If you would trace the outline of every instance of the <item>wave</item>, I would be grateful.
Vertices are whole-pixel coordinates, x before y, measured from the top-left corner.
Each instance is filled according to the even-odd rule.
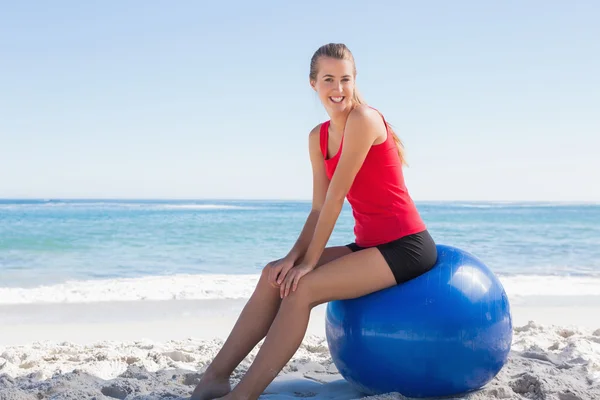
[[[169,205],[165,205],[157,208],[172,209],[179,209],[202,210],[248,210],[255,209],[258,207],[240,206],[231,205],[213,204],[173,204]]]
[[[59,284],[29,288],[0,288],[0,305],[5,304],[64,303],[87,303],[94,302],[189,299],[226,299],[247,298],[251,295],[260,275],[191,275],[181,274],[170,276],[153,276],[137,278],[125,278],[100,280],[70,281]]]
[[[509,297],[513,296],[600,296],[600,277],[596,276],[580,276],[548,275],[518,275],[504,276],[500,275],[499,278]]]
[[[154,276],[135,278],[77,281],[71,281],[59,284],[29,288],[0,288],[0,305],[51,303],[87,303],[117,301],[229,299],[245,299],[250,297],[259,279],[259,274],[233,275],[187,275],[181,274],[170,276]],[[509,297],[528,296],[598,296],[600,292],[600,277],[531,276],[522,275],[518,276],[499,276],[499,277]]]
[[[64,202],[38,202],[16,203],[0,203],[0,210],[38,209],[68,208],[85,209],[103,209],[107,208],[118,209],[166,210],[164,209],[184,210],[250,210],[260,208],[250,206],[213,203],[203,203],[199,204],[191,203],[129,202],[80,202],[66,201]]]
[[[529,201],[475,201],[471,202],[467,201],[427,201],[419,202],[417,201],[418,204],[448,208],[463,208],[486,209],[520,208],[526,209],[535,208],[558,208],[581,207],[590,207],[594,208],[600,205],[600,201]]]

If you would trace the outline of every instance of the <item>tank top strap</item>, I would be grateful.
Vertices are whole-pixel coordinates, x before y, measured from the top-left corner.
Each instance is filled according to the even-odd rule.
[[[323,122],[320,128],[320,145],[321,151],[325,160],[327,160],[328,137],[328,129],[330,121]]]
[[[368,107],[374,110],[380,115],[383,120],[383,121],[386,126],[386,129],[388,125],[386,120],[385,119],[385,118],[381,112],[377,109],[371,106]]]
[[[385,142],[381,143],[381,144],[390,142],[390,138],[391,136],[390,131],[390,127],[387,122],[383,114],[377,109],[371,106],[369,106],[370,108],[374,110],[379,114],[383,121],[386,129],[386,138]]]

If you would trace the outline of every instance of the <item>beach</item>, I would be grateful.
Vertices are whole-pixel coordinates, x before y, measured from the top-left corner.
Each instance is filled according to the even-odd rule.
[[[221,347],[258,280],[261,268],[270,260],[281,257],[295,241],[310,208],[310,202],[264,201],[86,201],[0,200],[0,353],[0,400],[45,399],[188,399],[205,369]],[[575,400],[600,399],[600,205],[583,204],[480,203],[444,202],[417,204],[436,242],[459,247],[481,259],[499,278],[510,302],[514,330],[511,354],[500,372],[486,387],[455,399],[522,399]],[[355,390],[338,372],[330,356],[325,331],[325,304],[314,308],[303,344],[261,397],[265,399],[356,399],[369,397]],[[352,212],[344,207],[330,241],[331,246],[352,242]],[[232,374],[232,385],[238,383],[260,347],[260,343]],[[398,392],[373,396],[381,400],[403,398]]]
[[[64,399],[188,399],[205,368],[218,351],[246,300],[209,300],[134,301],[63,304],[29,304],[0,306],[0,321],[3,327],[0,333],[0,400],[41,398]],[[514,330],[512,350],[507,363],[495,379],[479,391],[457,398],[474,399],[543,399],[571,400],[600,398],[600,296],[588,296],[557,298],[550,302],[548,298],[531,296],[526,298],[515,297],[511,302]],[[306,337],[296,354],[261,397],[271,399],[309,398],[314,399],[351,399],[367,397],[354,389],[338,372],[330,357],[325,334],[325,304],[313,309]],[[232,384],[237,383],[259,349],[260,343],[232,375]],[[373,396],[378,399],[403,399],[399,393]]]

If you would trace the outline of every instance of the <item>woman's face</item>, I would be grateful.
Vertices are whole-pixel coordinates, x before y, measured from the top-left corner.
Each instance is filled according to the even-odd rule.
[[[321,57],[318,61],[318,73],[315,81],[311,81],[311,85],[318,94],[321,101],[330,115],[347,112],[351,110],[355,84],[353,70],[353,64],[351,60],[341,60],[328,57]]]

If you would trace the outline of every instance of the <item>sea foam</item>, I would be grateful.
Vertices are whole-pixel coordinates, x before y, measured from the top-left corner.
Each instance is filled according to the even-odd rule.
[[[214,299],[242,299],[250,297],[259,279],[259,274],[234,275],[216,274],[192,275],[180,274],[169,276],[151,276],[136,278],[128,278],[97,280],[69,281],[64,283],[27,288],[13,287],[0,289],[0,305],[52,303],[82,303],[118,301],[171,300],[184,299],[191,300]],[[503,276],[499,277],[509,297],[526,296],[600,296],[600,278],[594,277],[533,276]]]

